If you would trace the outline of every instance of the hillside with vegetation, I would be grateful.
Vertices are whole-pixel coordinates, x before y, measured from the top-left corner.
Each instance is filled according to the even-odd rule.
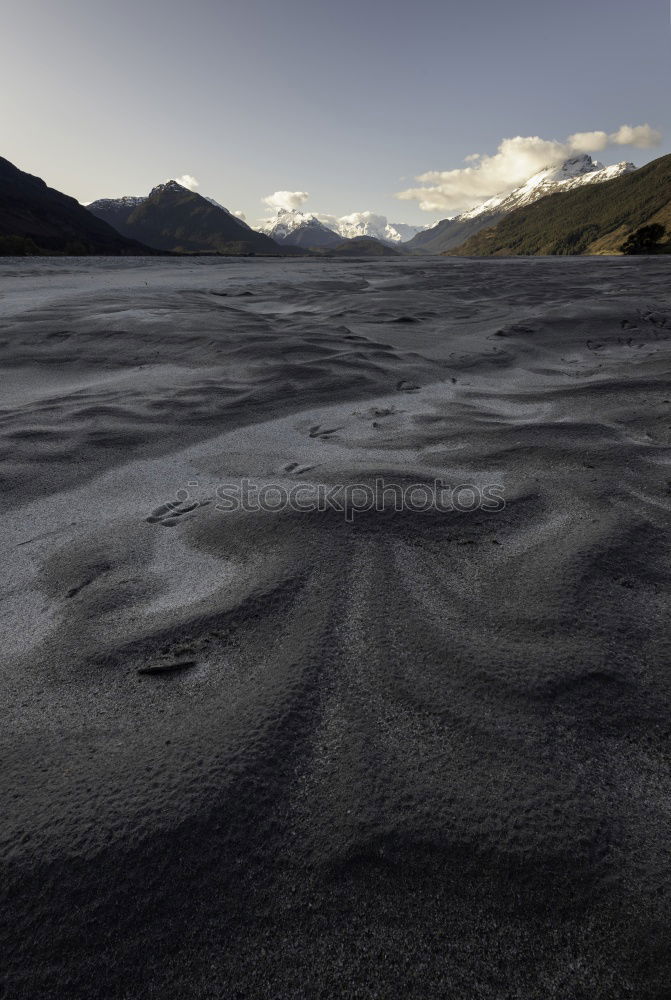
[[[653,225],[663,226],[665,232],[661,240],[649,244],[649,252],[671,252],[671,155],[665,155],[637,170],[598,185],[587,186],[563,193],[552,194],[526,207],[516,210],[495,225],[474,235],[456,248],[446,251],[447,255],[479,256],[618,254],[623,252],[622,248],[639,229]]]

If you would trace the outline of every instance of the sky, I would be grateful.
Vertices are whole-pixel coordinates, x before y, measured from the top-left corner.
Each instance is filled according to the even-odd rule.
[[[605,164],[632,159],[638,166],[671,150],[671,31],[668,0],[432,0],[120,0],[22,0],[4,6],[0,42],[0,155],[85,203],[100,197],[144,194],[165,179],[182,177],[190,187],[245,215],[250,223],[268,214],[274,192],[305,193],[298,203],[304,210],[336,216],[371,210],[399,223],[426,224],[456,213],[514,183],[512,177],[576,150],[596,153]]]

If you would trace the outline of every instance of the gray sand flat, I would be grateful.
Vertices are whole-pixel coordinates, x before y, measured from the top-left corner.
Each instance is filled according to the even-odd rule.
[[[373,998],[476,1000],[665,998],[671,976],[670,762],[671,288],[668,259],[422,260],[20,260],[0,264],[1,593],[3,931],[7,999],[134,1000]],[[381,475],[387,482],[501,485],[504,511],[359,513],[220,511],[216,489],[247,478],[254,487],[372,483]]]

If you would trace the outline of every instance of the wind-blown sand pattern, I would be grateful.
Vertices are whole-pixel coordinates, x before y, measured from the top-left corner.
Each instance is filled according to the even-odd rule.
[[[3,951],[7,999],[339,998],[468,999],[666,998],[671,884],[669,541],[671,498],[671,292],[667,259],[290,261],[251,260],[27,261],[4,263],[0,277],[0,446],[2,450],[2,761]],[[255,484],[372,482],[379,474],[397,482],[502,484],[507,506],[496,513],[361,512],[350,524],[337,512],[221,512],[216,487],[247,477]]]

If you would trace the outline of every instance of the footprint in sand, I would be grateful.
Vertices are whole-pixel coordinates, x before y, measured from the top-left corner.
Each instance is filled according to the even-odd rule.
[[[190,500],[188,492],[184,490],[179,490],[176,495],[176,500],[168,501],[155,508],[145,520],[149,523],[159,523],[164,526],[171,527],[177,524],[180,518],[201,507],[207,506],[212,501],[206,500]]]
[[[177,661],[161,662],[144,665],[136,670],[139,675],[163,676],[180,672],[194,667],[198,662],[193,659],[186,659]]]
[[[83,590],[92,584],[102,575],[110,571],[113,567],[108,563],[102,563],[93,567],[89,575],[78,584],[72,587],[65,595],[66,599],[71,599],[77,596]]]
[[[332,435],[338,431],[343,429],[342,427],[328,428],[322,428],[321,425],[315,425],[309,429],[309,437],[315,439],[327,440]]]
[[[296,475],[301,475],[313,470],[318,466],[314,465],[302,466],[296,462],[292,462],[283,467],[282,471],[289,474]]]

